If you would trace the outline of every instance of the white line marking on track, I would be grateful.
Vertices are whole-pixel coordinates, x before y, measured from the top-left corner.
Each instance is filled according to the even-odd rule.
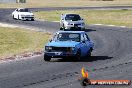
[[[13,28],[20,27],[13,24],[1,23],[0,22],[0,27],[8,27]]]

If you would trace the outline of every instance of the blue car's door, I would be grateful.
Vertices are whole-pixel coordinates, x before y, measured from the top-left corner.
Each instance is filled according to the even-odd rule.
[[[87,55],[90,49],[90,40],[87,34],[84,34],[85,41],[86,45],[86,50],[85,55]]]
[[[90,40],[87,34],[84,34],[85,41],[87,45],[87,52],[86,55],[90,49],[91,43],[90,45]]]
[[[85,56],[86,54],[86,52],[87,48],[86,50],[87,44],[85,42],[81,42],[80,46],[81,52],[81,56]]]
[[[81,50],[81,54],[82,56],[86,56],[88,52],[89,48],[90,50],[89,43],[89,42],[85,34],[82,34],[81,37],[81,42],[80,46]]]

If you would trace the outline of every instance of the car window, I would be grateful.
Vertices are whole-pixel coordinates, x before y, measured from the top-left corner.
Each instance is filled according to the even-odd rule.
[[[87,40],[90,41],[90,40],[87,34],[84,34],[84,38],[86,42]]]
[[[89,42],[90,40],[90,39],[87,34],[85,34],[88,40]]]
[[[81,20],[81,17],[79,15],[75,14],[68,14],[67,16],[66,14],[65,20],[69,20],[76,21]]]
[[[80,42],[80,34],[78,33],[60,33],[56,35],[53,40],[64,41],[73,41]]]
[[[79,42],[80,40],[79,34],[69,34],[69,38],[70,40]]]
[[[15,10],[18,11],[18,9]]]
[[[18,11],[23,12],[29,12],[29,10],[27,9],[21,9]]]
[[[83,33],[81,36],[81,41],[84,41],[85,39]]]

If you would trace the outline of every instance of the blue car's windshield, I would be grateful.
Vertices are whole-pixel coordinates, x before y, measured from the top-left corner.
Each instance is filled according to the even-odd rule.
[[[55,36],[53,40],[58,41],[71,41],[80,42],[80,34],[78,33],[60,33],[56,35]]]

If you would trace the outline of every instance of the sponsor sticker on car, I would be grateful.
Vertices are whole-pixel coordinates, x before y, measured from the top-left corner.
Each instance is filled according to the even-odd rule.
[[[55,55],[61,55],[63,53],[61,52],[55,52]]]

